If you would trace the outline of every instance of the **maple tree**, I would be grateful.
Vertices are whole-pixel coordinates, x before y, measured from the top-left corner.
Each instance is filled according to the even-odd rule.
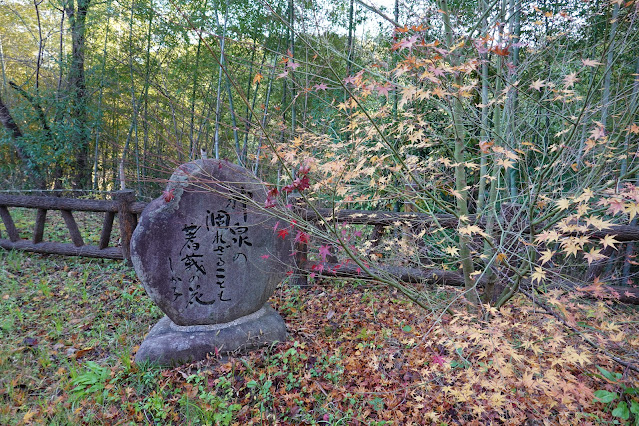
[[[333,70],[332,86],[349,93],[345,100],[332,100],[343,121],[342,138],[324,130],[333,124],[321,121],[290,129],[295,139],[269,142],[271,163],[283,167],[284,188],[295,188],[297,167],[309,168],[309,187],[298,192],[316,221],[320,207],[328,207],[333,213],[318,226],[292,211],[275,213],[294,220],[313,240],[312,270],[331,275],[350,264],[360,275],[394,287],[423,307],[429,306],[423,291],[382,266],[392,265],[458,272],[463,277],[464,291],[459,295],[473,312],[490,316],[490,309],[502,307],[520,291],[532,297],[559,288],[575,297],[615,298],[619,293],[613,285],[603,292],[587,285],[595,279],[630,284],[631,251],[625,257],[615,243],[632,240],[638,207],[636,180],[639,170],[636,160],[638,94],[634,52],[637,46],[634,39],[596,44],[592,53],[601,56],[601,61],[581,56],[580,50],[565,52],[559,61],[552,56],[562,45],[574,43],[572,28],[577,18],[569,10],[552,13],[535,7],[525,17],[532,24],[522,39],[520,12],[483,6],[479,20],[462,31],[455,29],[452,12],[444,0],[428,10],[430,18],[440,19],[440,26],[424,23],[396,29],[390,50],[399,57],[394,67],[365,67],[343,78]],[[341,211],[355,206],[365,210],[389,209],[398,199],[411,211],[433,215],[428,224],[398,216],[393,231],[380,245],[353,236],[361,229],[334,221]],[[637,9],[634,2],[611,5],[616,21],[631,29],[636,25]],[[611,60],[610,52],[628,61],[613,92],[608,79],[620,64]],[[575,323],[564,302],[555,306],[570,326]],[[327,264],[328,246],[339,259],[337,264]],[[390,91],[399,95],[396,107],[387,102]],[[443,217],[453,218],[454,226],[439,224]],[[636,298],[637,292],[631,286],[625,300]],[[532,20],[541,15],[543,26]],[[309,47],[321,61],[319,50]],[[282,198],[284,211],[289,202]]]
[[[389,82],[378,82],[379,76],[366,77],[364,70],[341,81],[353,97],[337,106],[349,118],[343,130],[357,136],[352,142],[335,142],[331,136],[303,129],[295,140],[304,140],[304,144],[286,142],[275,147],[274,160],[294,165],[302,161],[312,164],[315,173],[314,194],[326,190],[334,192],[339,203],[379,203],[392,198],[407,198],[398,182],[419,189],[408,196],[421,212],[452,212],[461,220],[458,231],[465,243],[458,243],[456,254],[470,246],[472,234],[482,236],[486,241],[473,249],[484,270],[475,271],[476,264],[465,263],[467,285],[477,272],[488,281],[501,272],[485,267],[508,250],[495,247],[495,218],[500,217],[500,204],[517,202],[514,212],[520,223],[535,227],[529,238],[536,243],[546,243],[545,239],[536,237],[554,226],[561,227],[571,221],[584,221],[587,228],[573,228],[578,231],[601,230],[613,222],[588,214],[587,203],[624,203],[610,195],[632,191],[619,184],[610,192],[610,182],[593,182],[592,171],[609,166],[612,148],[601,123],[593,123],[589,138],[579,140],[577,129],[588,127],[587,123],[577,120],[590,105],[571,89],[579,81],[576,71],[558,76],[559,84],[537,78],[530,85],[531,91],[541,92],[545,87],[544,99],[537,99],[532,92],[524,93],[531,105],[527,109],[523,106],[513,113],[527,115],[532,107],[552,100],[560,109],[552,119],[569,115],[573,120],[551,125],[567,127],[556,132],[554,144],[546,136],[543,147],[526,140],[514,140],[506,133],[517,132],[524,139],[525,124],[513,129],[512,122],[521,121],[507,110],[515,93],[522,98],[519,80],[503,85],[508,75],[516,72],[523,77],[533,67],[528,63],[543,60],[546,47],[528,48],[526,69],[513,71],[502,53],[495,56],[492,63],[475,54],[485,44],[484,52],[493,51],[487,46],[509,36],[501,26],[474,40],[463,40],[454,46],[452,36],[448,36],[448,49],[436,40],[426,44],[426,30],[422,27],[421,31],[408,34],[393,46],[394,50],[411,52],[388,74],[404,78],[399,104],[401,119],[393,120],[386,105],[373,113],[375,94],[386,96],[391,87]],[[575,245],[576,237],[562,236],[561,245],[565,254],[576,256],[584,251],[585,240]],[[568,184],[544,180],[550,176],[564,174],[567,168],[574,172]],[[485,123],[472,121],[478,110],[494,117],[487,130]],[[626,204],[615,211],[635,217],[634,204]],[[480,67],[486,67],[496,74],[492,79],[476,75]],[[535,249],[519,245],[527,255],[517,254],[518,259],[531,259]],[[632,104],[624,113],[621,121],[630,121],[636,105]],[[595,247],[589,247],[589,262],[600,259]],[[475,102],[481,85],[493,94],[482,93],[483,102]],[[473,223],[478,217],[486,221],[486,232]],[[595,155],[589,152],[600,142],[607,146]],[[631,130],[619,125],[617,141]],[[555,195],[583,191],[571,199]],[[516,272],[516,262],[506,262],[511,273]],[[531,185],[529,193],[520,193],[522,185]],[[481,131],[486,139],[478,142],[475,135]],[[475,209],[477,217],[469,218],[469,209]],[[524,269],[530,270],[533,263],[524,261]],[[441,128],[437,120],[453,124]],[[509,119],[511,123],[501,123],[501,115]],[[531,217],[553,218],[543,222]],[[511,177],[516,168],[519,182]],[[594,161],[582,159],[588,152]],[[580,157],[580,166],[575,166],[575,157]],[[447,141],[454,141],[454,153]],[[597,186],[595,195],[589,184]],[[516,242],[508,241],[512,251]],[[452,205],[447,195],[457,200]],[[517,275],[523,277],[526,270],[521,270]],[[444,150],[436,148],[443,141]],[[563,217],[554,214],[558,208]],[[574,229],[563,226],[563,232]],[[456,59],[465,55],[465,62]],[[582,175],[589,179],[578,181]]]

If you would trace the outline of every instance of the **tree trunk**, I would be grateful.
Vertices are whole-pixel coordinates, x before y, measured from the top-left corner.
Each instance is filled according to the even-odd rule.
[[[468,195],[466,170],[464,165],[466,144],[464,123],[462,121],[463,107],[460,99],[456,98],[452,100],[452,117],[455,142],[454,149],[454,157],[457,164],[455,167],[455,182],[456,190],[461,196],[456,198],[456,212],[458,216],[468,216]],[[471,309],[479,304],[479,299],[477,295],[476,285],[472,277],[473,267],[473,262],[471,257],[470,244],[471,240],[469,235],[459,233],[458,246],[465,286],[465,296],[472,306]],[[446,0],[442,0],[439,4],[443,15],[446,44],[449,49],[453,44],[453,31],[449,16],[449,9]],[[457,85],[461,83],[461,77],[457,76],[456,80]]]
[[[77,0],[77,7],[72,0],[67,0],[64,5],[64,9],[69,20],[72,39],[72,50],[71,61],[68,78],[68,85],[70,109],[70,122],[74,124],[71,136],[72,145],[76,151],[75,166],[75,178],[73,183],[74,189],[86,188],[90,182],[88,165],[89,149],[89,137],[87,103],[87,95],[84,66],[86,17],[91,0]]]

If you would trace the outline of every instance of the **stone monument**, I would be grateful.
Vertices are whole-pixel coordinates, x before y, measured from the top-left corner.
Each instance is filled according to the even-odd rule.
[[[291,241],[276,237],[277,220],[262,211],[267,196],[265,186],[243,168],[225,161],[205,159],[181,165],[173,174],[162,197],[151,202],[142,214],[131,241],[131,256],[134,267],[148,294],[166,315],[152,328],[136,354],[136,362],[153,361],[165,366],[204,359],[209,353],[226,354],[240,352],[287,339],[285,324],[277,312],[266,303],[278,283],[283,279],[291,261]]]

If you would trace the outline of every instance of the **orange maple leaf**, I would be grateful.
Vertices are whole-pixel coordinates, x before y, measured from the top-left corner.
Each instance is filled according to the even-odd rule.
[[[500,56],[508,56],[510,52],[509,51],[509,47],[507,46],[502,47],[498,46],[496,46],[492,48],[491,51]]]

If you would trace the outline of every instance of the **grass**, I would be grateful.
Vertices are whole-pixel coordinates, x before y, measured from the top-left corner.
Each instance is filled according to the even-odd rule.
[[[433,314],[419,310],[392,291],[359,281],[322,282],[305,291],[282,284],[270,301],[285,319],[289,332],[288,341],[224,361],[213,358],[197,363],[164,369],[151,365],[135,365],[133,357],[148,330],[163,314],[148,299],[134,272],[124,262],[0,251],[0,425],[31,424],[264,424],[371,425],[394,424],[560,424],[613,424],[612,405],[594,401],[595,390],[618,391],[620,385],[599,376],[597,365],[612,371],[617,367],[605,357],[586,347],[578,336],[566,335],[553,318],[542,315],[523,299],[517,299],[485,324],[465,315]],[[28,215],[16,215],[19,227],[28,226]],[[636,325],[636,312],[631,312],[623,324]],[[597,306],[593,304],[580,320],[586,321]],[[637,335],[628,334],[627,340],[637,347]],[[443,300],[447,293],[441,291],[435,296]]]

